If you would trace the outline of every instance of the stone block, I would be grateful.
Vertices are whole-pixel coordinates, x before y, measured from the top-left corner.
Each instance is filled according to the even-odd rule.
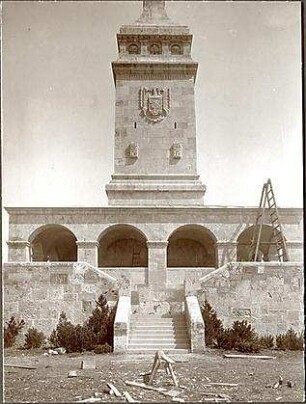
[[[96,369],[96,360],[94,359],[85,359],[87,360],[82,360],[81,363],[81,369],[85,370],[90,369]]]
[[[82,311],[85,313],[91,313],[93,309],[92,304],[93,303],[89,300],[82,300]]]
[[[233,316],[236,317],[246,317],[250,318],[251,316],[251,309],[239,308],[233,308],[232,311]]]
[[[53,284],[68,284],[68,274],[64,273],[50,273],[50,283]]]

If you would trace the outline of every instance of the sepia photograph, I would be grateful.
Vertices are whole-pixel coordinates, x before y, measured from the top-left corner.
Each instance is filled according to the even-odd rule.
[[[2,346],[3,376],[2,401],[8,403],[129,402],[305,402],[304,354],[303,131],[303,13],[301,1],[181,1],[177,0],[97,1],[3,1],[1,9],[2,171]]]

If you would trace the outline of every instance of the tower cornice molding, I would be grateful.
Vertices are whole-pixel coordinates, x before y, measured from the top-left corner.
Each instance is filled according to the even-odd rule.
[[[156,61],[144,62],[124,62],[118,61],[112,63],[112,67],[115,81],[120,80],[127,80],[131,79],[136,80],[188,80],[192,79],[195,81],[198,65],[198,63],[192,62],[172,62],[168,63]]]

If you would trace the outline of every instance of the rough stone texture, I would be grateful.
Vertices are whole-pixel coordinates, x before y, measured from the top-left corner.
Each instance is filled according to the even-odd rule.
[[[107,291],[109,300],[116,301],[116,283],[107,275],[95,270],[90,265],[79,263],[6,263],[3,267],[3,274],[4,316],[5,320],[13,316],[18,319],[25,319],[25,332],[30,327],[35,327],[42,331],[48,336],[57,324],[61,311],[65,312],[69,320],[76,324],[81,323],[90,315],[100,294]]]
[[[167,281],[167,273],[166,269],[167,265],[167,248],[168,242],[158,242],[160,241],[153,242],[151,241],[147,243],[149,250],[148,282],[150,286],[156,289],[161,289],[166,287]]]
[[[26,262],[30,261],[30,253],[29,251],[30,243],[27,241],[22,240],[20,241],[11,240],[7,242],[10,253],[9,256],[9,261],[14,262]]]
[[[118,353],[122,352],[126,352],[128,344],[129,320],[130,315],[131,311],[131,298],[128,296],[120,296],[119,299],[117,308],[116,312],[114,328],[114,352]]]
[[[202,316],[198,299],[195,295],[191,296],[185,296],[185,312],[190,340],[191,348],[191,352],[203,352],[205,349],[205,329],[204,322]]]
[[[291,327],[297,331],[302,331],[304,327],[303,314],[303,266],[292,263],[275,264],[269,263],[261,263],[261,265],[233,263],[225,266],[221,270],[217,270],[206,277],[206,280],[200,281],[198,296],[200,303],[204,304],[205,297],[216,312],[219,318],[223,320],[225,326],[230,326],[234,320],[246,320],[253,325],[260,335],[285,333]]]
[[[97,247],[98,249],[99,243],[96,241],[77,241],[77,248],[78,246],[77,255],[77,260],[82,262],[86,262],[94,266],[97,266],[98,262],[98,252]]]

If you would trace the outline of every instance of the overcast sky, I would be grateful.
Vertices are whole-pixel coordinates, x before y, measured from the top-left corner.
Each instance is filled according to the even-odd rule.
[[[104,188],[113,171],[114,108],[115,90],[110,63],[117,58],[116,34],[121,25],[134,22],[141,14],[142,2],[133,1],[73,2],[3,2],[3,206],[107,206],[107,200]],[[263,181],[271,177],[279,206],[302,207],[302,119],[301,96],[301,19],[299,2],[234,2],[170,1],[165,3],[169,17],[177,23],[189,26],[194,35],[192,53],[193,59],[199,63],[196,85],[197,140],[198,144],[198,171],[207,189],[204,201],[208,205],[223,205],[258,206]]]

